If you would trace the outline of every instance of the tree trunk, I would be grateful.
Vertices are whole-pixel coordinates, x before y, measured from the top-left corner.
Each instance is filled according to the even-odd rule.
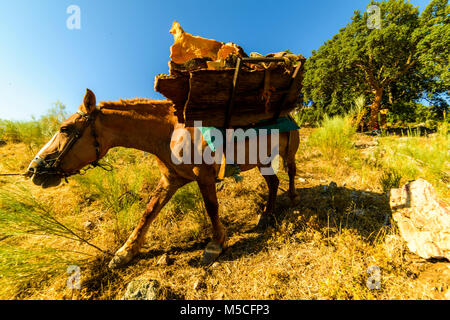
[[[379,129],[380,128],[378,122],[378,115],[380,111],[381,102],[383,94],[383,88],[378,88],[373,90],[374,98],[373,102],[370,106],[371,113],[370,114],[370,119],[368,125],[369,130]]]

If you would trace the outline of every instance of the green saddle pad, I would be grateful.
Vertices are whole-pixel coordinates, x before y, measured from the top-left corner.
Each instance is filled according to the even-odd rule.
[[[282,133],[300,129],[296,123],[289,117],[283,117],[278,119],[276,123],[266,124],[270,122],[270,121],[265,120],[258,123],[253,127],[246,129],[255,129],[248,132],[251,133],[242,137],[238,136],[235,139],[235,141],[239,142],[246,138],[252,138],[266,134],[270,135],[272,132],[272,130],[278,130],[278,133]],[[211,129],[215,129],[220,131],[222,133],[222,137],[225,139],[225,128],[207,127],[199,127],[200,132],[201,131],[203,138],[208,144],[212,151],[214,152],[224,143],[219,141],[216,143],[214,140],[215,138],[213,134],[211,134]]]

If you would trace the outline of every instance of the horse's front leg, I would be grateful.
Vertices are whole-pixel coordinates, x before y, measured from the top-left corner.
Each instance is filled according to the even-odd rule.
[[[210,265],[216,260],[226,247],[227,238],[226,231],[220,221],[219,216],[219,207],[217,198],[215,181],[208,183],[202,183],[198,182],[198,184],[204,200],[206,210],[211,221],[213,229],[213,237],[212,241],[208,244],[205,250],[201,263],[204,265]]]
[[[139,251],[145,238],[146,233],[151,223],[157,216],[166,203],[168,202],[178,189],[187,183],[187,181],[180,181],[176,179],[170,181],[165,177],[163,176],[155,189],[144,214],[140,220],[137,226],[129,237],[125,244],[118,250],[109,264],[109,268],[113,269],[122,267],[129,263]]]

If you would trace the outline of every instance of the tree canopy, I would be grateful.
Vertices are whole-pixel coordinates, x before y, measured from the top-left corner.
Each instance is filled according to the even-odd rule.
[[[449,6],[446,0],[432,0],[421,16],[417,7],[403,0],[390,0],[383,2],[371,1],[370,6],[378,6],[376,12],[363,12],[355,11],[350,23],[331,39],[313,53],[306,63],[303,94],[305,103],[312,103],[314,108],[332,115],[348,111],[357,97],[363,95],[371,102],[369,127],[373,128],[377,126],[378,114],[382,106],[391,109],[400,101],[416,101],[427,95],[431,100],[445,102],[441,94],[448,95],[450,31],[448,23],[449,15]],[[379,17],[379,25],[372,23]]]

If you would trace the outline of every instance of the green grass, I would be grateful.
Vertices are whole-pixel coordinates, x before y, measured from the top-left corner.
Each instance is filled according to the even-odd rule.
[[[339,160],[350,154],[354,151],[354,136],[356,132],[356,128],[353,123],[353,117],[348,115],[346,116],[336,116],[331,118],[326,115],[318,129],[311,134],[308,141],[310,146],[318,149],[323,157],[329,160]]]
[[[0,290],[0,297],[18,298],[22,295],[32,292],[33,287],[43,285],[55,275],[63,274],[68,265],[75,264],[85,264],[89,255],[60,245],[63,242],[77,242],[91,245],[93,247],[98,248],[90,243],[76,225],[56,215],[52,208],[35,197],[25,186],[18,186],[0,187],[0,288],[8,288],[8,290]]]
[[[43,144],[57,132],[61,123],[68,117],[65,107],[62,103],[56,102],[52,108],[44,115],[38,119],[34,119],[30,121],[18,121],[0,120],[0,139],[6,142],[15,143],[24,142],[29,148],[35,148]]]
[[[144,211],[148,195],[143,194],[141,191],[145,188],[150,191],[156,184],[159,179],[159,172],[155,168],[152,156],[144,157],[142,152],[128,149],[118,148],[110,151],[103,161],[113,166],[113,171],[105,171],[100,168],[90,170],[84,175],[79,175],[72,178],[76,183],[78,187],[78,191],[87,202],[91,202],[95,201],[102,211],[110,214],[114,222],[111,232],[114,236],[116,245],[123,244],[134,227],[137,221]]]
[[[15,244],[0,244],[0,296],[3,299],[23,299],[41,289],[51,281],[53,277],[58,276],[65,275],[68,265],[86,265],[86,262],[76,253],[60,249],[50,248],[45,245],[41,246],[35,245],[28,247],[23,245],[19,246]]]
[[[440,128],[438,132],[430,137],[421,137],[413,133],[400,139],[394,136],[380,138],[380,150],[377,154],[377,161],[387,170],[395,170],[402,178],[403,183],[411,180],[415,180],[421,177],[434,185],[442,194],[448,194],[448,185],[450,182],[450,168],[449,163],[450,151],[449,138],[445,123]]]
[[[402,177],[398,172],[398,171],[394,169],[391,169],[384,172],[380,179],[380,183],[382,187],[384,192],[388,192],[390,190],[394,188],[399,188]]]

